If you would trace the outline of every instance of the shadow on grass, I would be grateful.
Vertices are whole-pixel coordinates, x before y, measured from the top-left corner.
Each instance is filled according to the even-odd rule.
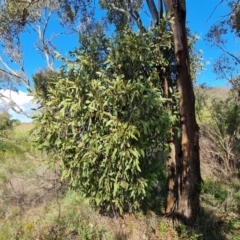
[[[166,190],[167,182],[167,178],[162,168],[162,172],[159,173],[159,177],[157,181],[153,184],[148,192],[147,196],[142,203],[141,206],[142,211],[146,214],[150,211],[155,213],[157,215],[163,215],[165,212],[166,200],[167,194]]]
[[[220,240],[233,239],[226,237],[226,233],[230,232],[235,229],[230,226],[228,220],[224,219],[222,215],[218,217],[215,210],[211,208],[213,203],[209,202],[206,202],[206,199],[204,199],[204,203],[208,206],[201,207],[195,224],[193,227],[180,227],[180,229],[175,229],[178,234],[179,239],[186,240]],[[152,211],[159,216],[164,215],[165,204],[166,198],[166,183],[167,179],[163,177],[156,187],[156,188],[151,191],[151,193],[144,203],[142,207],[145,214],[149,211]],[[221,202],[224,200],[216,195],[217,199]],[[220,190],[219,195],[220,193],[222,193]],[[240,204],[239,207],[240,210]]]
[[[198,215],[197,220],[193,228],[191,229],[192,235],[197,235],[199,240],[225,240],[226,238],[224,232],[224,226],[225,224],[223,220],[216,217],[214,213],[214,211],[201,207]]]

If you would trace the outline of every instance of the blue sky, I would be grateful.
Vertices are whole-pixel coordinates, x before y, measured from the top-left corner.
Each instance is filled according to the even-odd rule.
[[[206,70],[201,73],[198,78],[198,82],[201,83],[207,82],[206,83],[211,86],[220,85],[225,85],[226,80],[216,80],[216,75],[212,71],[212,65],[214,61],[222,52],[216,48],[210,47],[206,42],[204,38],[210,27],[215,21],[221,19],[220,15],[221,16],[228,14],[229,9],[224,1],[220,6],[219,5],[212,16],[211,15],[214,9],[220,0],[213,0],[209,1],[205,0],[199,1],[190,0],[186,0],[187,4],[187,19],[188,25],[192,33],[197,34],[200,38],[196,46],[197,49],[201,49],[203,52],[203,59],[205,64]],[[26,52],[25,61],[27,68],[26,67],[27,72],[31,75],[37,70],[45,66],[45,62],[43,58],[36,53],[32,47],[36,39],[36,35],[32,34],[25,34],[24,37],[24,51]],[[67,54],[69,51],[78,46],[78,40],[76,36],[69,35],[67,36],[61,36],[56,38],[54,42],[58,47],[58,51],[63,54]],[[49,32],[49,36],[55,30],[55,32],[61,31],[59,25],[53,19],[50,25]],[[233,37],[229,36],[231,42],[230,45],[230,50],[239,49],[239,42],[233,43]]]
[[[229,10],[225,3],[222,3],[216,10],[212,16],[211,15],[215,7],[219,2],[221,0],[201,0],[203,1],[186,0],[187,4],[187,16],[188,26],[191,30],[192,33],[196,34],[200,37],[197,43],[196,48],[203,51],[203,61],[205,65],[205,70],[198,75],[197,84],[205,83],[209,86],[226,86],[226,80],[222,80],[216,79],[216,75],[212,71],[212,66],[215,60],[221,53],[217,48],[213,48],[208,45],[204,39],[207,32],[210,26],[222,16],[227,14]],[[34,49],[34,43],[36,40],[36,34],[32,33],[25,33],[23,37],[25,60],[26,71],[30,77],[37,70],[45,66],[45,59],[41,56],[38,55]],[[70,35],[66,36],[61,36],[56,38],[55,43],[58,47],[58,51],[65,55],[71,50],[78,45],[78,38]],[[29,98],[26,93],[24,88],[20,88],[21,92],[20,91],[18,95],[14,95],[17,102],[21,102],[22,106],[26,111],[30,113],[30,107]],[[229,35],[229,48],[232,52],[235,49],[239,49],[239,39],[235,39],[233,42],[233,37]],[[49,35],[54,30],[58,32],[60,29],[59,23],[58,25],[54,18],[50,25],[49,31]],[[22,116],[14,114],[16,113],[11,112],[13,118],[17,118],[24,122],[32,120]]]
[[[219,20],[225,15],[229,13],[229,8],[225,2],[218,6],[214,12],[214,10],[220,1],[221,0],[200,0],[202,1],[187,0],[187,17],[188,25],[193,33],[196,33],[200,38],[196,45],[197,49],[201,49],[203,52],[203,60],[205,64],[206,70],[201,73],[198,77],[197,82],[200,84],[205,83],[209,86],[226,86],[226,80],[222,79],[217,79],[216,75],[213,72],[212,66],[215,60],[220,56],[222,52],[216,48],[210,47],[206,42],[204,38],[208,31],[211,25],[215,22]],[[227,37],[229,40],[227,45],[228,49],[232,52],[239,50],[240,45],[239,38],[234,38],[234,36],[228,33]]]

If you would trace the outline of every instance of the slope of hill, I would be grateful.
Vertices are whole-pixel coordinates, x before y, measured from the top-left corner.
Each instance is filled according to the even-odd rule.
[[[57,162],[52,169],[48,169],[46,163],[51,161],[51,156],[40,152],[32,146],[32,136],[28,135],[34,124],[24,123],[16,127],[9,133],[9,137],[0,143],[0,158],[1,162],[0,177],[0,233],[1,239],[81,239],[131,240],[162,239],[198,239],[217,240],[224,239],[239,240],[240,222],[240,193],[239,166],[235,165],[229,169],[227,169],[215,144],[204,132],[206,125],[206,117],[210,116],[207,108],[203,108],[200,116],[202,132],[200,141],[201,147],[201,164],[202,176],[204,183],[202,187],[201,206],[196,224],[191,228],[180,225],[177,229],[173,229],[171,221],[163,216],[163,211],[143,211],[133,214],[127,214],[121,217],[109,217],[101,215],[89,205],[88,200],[83,197],[80,192],[69,190],[67,184],[61,181]],[[210,89],[206,91],[208,95],[207,104],[211,105],[212,99],[226,99],[228,94],[226,89]],[[163,196],[157,196],[164,203],[164,188],[162,189]]]

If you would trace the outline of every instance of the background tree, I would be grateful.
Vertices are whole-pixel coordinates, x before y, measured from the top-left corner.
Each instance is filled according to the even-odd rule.
[[[239,127],[237,123],[240,115],[239,110],[240,83],[239,74],[240,58],[239,51],[230,51],[228,46],[229,40],[227,42],[226,36],[231,35],[234,39],[234,41],[238,41],[239,37],[240,9],[240,0],[226,0],[219,2],[215,9],[222,4],[226,4],[229,8],[229,13],[221,18],[221,20],[215,22],[211,27],[207,35],[208,42],[214,47],[216,47],[222,51],[222,55],[215,61],[214,67],[214,71],[219,78],[226,79],[231,85],[231,90],[232,94],[227,100],[220,103],[214,103],[211,110],[213,114],[213,118],[216,121],[215,126],[218,130],[214,132],[219,136],[217,137],[221,143],[219,148],[223,154],[221,157],[229,168],[232,162],[234,166],[239,164],[237,155],[239,154],[237,150],[239,135]],[[218,146],[219,142],[215,144]]]
[[[10,128],[11,128],[12,124],[12,121],[10,119],[10,115],[6,112],[1,112],[0,115],[1,122],[0,127],[1,133],[2,133],[6,130]]]
[[[239,30],[240,30],[239,26],[240,12],[240,4],[239,0],[222,0],[216,6],[215,11],[220,4],[226,4],[229,8],[229,12],[226,16],[221,16],[220,20],[216,21],[211,27],[206,37],[207,41],[209,42],[212,47],[220,49],[222,52],[222,54],[215,62],[213,70],[217,75],[220,78],[228,80],[232,84],[235,89],[239,87],[239,72],[240,56],[238,51],[231,52],[228,45],[229,39],[227,42],[226,36],[232,35],[235,40],[239,38]]]
[[[55,55],[58,47],[54,42],[57,37],[72,35],[78,36],[79,31],[86,25],[92,10],[86,11],[86,7],[90,5],[88,1],[69,0],[58,1],[54,0],[48,1],[20,1],[7,0],[0,3],[0,19],[1,23],[0,30],[0,40],[2,48],[2,53],[0,59],[0,75],[1,79],[0,83],[0,87],[5,90],[16,91],[20,86],[24,86],[30,93],[33,91],[33,85],[32,80],[30,77],[31,74],[26,71],[25,54],[23,50],[23,38],[31,34],[31,38],[35,35],[35,41],[32,47],[33,50],[45,59],[46,68],[54,71]],[[10,102],[11,104],[10,108],[16,112],[28,115],[11,99],[11,95],[8,97],[1,93],[0,96],[1,101],[7,104]],[[53,33],[51,26],[53,21],[59,25],[53,29],[59,29]]]
[[[239,130],[240,110],[236,103],[231,91],[227,89],[221,88],[216,88],[198,87],[196,90],[197,100],[196,104],[200,110],[198,116],[200,120],[200,124],[202,140],[201,139],[202,144],[201,147],[203,155],[207,154],[211,155],[216,161],[212,160],[213,164],[220,164],[221,167],[217,170],[222,173],[221,174],[229,177],[235,172],[238,167],[239,163]]]
[[[20,123],[19,121],[15,119],[11,119],[11,116],[5,111],[0,111],[0,151],[5,151],[5,147],[4,146],[6,141],[9,141],[10,137],[10,132],[14,126],[19,125]]]

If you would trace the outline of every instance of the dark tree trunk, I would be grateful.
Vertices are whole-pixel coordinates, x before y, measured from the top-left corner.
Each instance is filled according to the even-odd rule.
[[[196,122],[195,111],[195,101],[192,80],[190,74],[189,56],[186,29],[185,25],[186,13],[185,0],[164,0],[169,17],[174,18],[170,23],[173,34],[174,49],[177,68],[177,89],[180,94],[179,105],[180,121],[179,126],[181,134],[180,139],[175,131],[170,142],[172,146],[169,156],[168,171],[168,193],[166,209],[166,215],[173,217],[173,221],[184,223],[190,225],[195,222],[199,208],[199,199],[201,179],[200,170],[199,143],[199,129]]]

